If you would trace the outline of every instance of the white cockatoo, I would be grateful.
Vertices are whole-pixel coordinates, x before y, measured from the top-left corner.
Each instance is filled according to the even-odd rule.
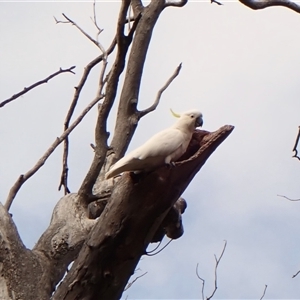
[[[169,165],[181,157],[185,152],[190,142],[195,128],[203,125],[202,113],[197,110],[191,110],[180,114],[176,114],[171,110],[173,115],[178,118],[177,122],[172,126],[156,134],[147,141],[141,146],[127,154],[113,165],[106,174],[107,179],[126,171],[137,172],[146,172],[151,171],[165,164]]]

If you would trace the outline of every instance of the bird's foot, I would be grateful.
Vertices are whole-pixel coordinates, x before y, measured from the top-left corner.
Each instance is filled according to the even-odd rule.
[[[136,184],[140,182],[145,175],[143,174],[145,173],[139,172],[129,172],[129,174],[134,184]]]

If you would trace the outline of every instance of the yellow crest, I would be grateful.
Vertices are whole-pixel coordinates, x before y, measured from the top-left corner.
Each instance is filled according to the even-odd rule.
[[[175,113],[170,107],[170,110],[173,116],[177,118],[180,118],[180,114]]]

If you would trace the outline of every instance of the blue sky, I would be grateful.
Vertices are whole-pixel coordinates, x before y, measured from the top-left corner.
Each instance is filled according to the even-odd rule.
[[[259,299],[267,283],[266,299],[295,299],[300,297],[299,277],[291,278],[300,269],[299,238],[299,202],[291,202],[277,196],[279,194],[300,199],[299,177],[300,163],[292,157],[292,149],[299,125],[300,65],[300,15],[285,8],[271,8],[255,12],[236,2],[227,2],[222,6],[212,5],[208,2],[189,2],[183,9],[168,8],[162,14],[155,29],[144,72],[139,102],[139,109],[147,108],[154,100],[157,92],[181,61],[183,65],[181,73],[163,95],[158,109],[142,119],[129,149],[135,148],[156,132],[175,122],[169,112],[170,107],[179,112],[197,107],[204,113],[204,130],[213,131],[226,124],[234,124],[235,130],[211,157],[184,193],[188,207],[183,217],[185,234],[156,256],[142,258],[136,275],[149,272],[123,294],[130,299],[201,299],[201,282],[196,278],[195,269],[198,262],[200,275],[206,279],[207,295],[211,293],[214,277],[214,254],[220,255],[225,239],[228,245],[218,270],[218,291],[213,299]],[[31,84],[62,68],[76,65],[76,75],[63,74],[6,106],[0,110],[0,177],[0,202],[4,202],[10,188],[20,174],[29,170],[61,132],[65,115],[85,65],[99,54],[98,49],[73,27],[67,24],[56,25],[53,16],[60,19],[62,12],[74,20],[93,36],[97,33],[90,19],[92,12],[92,2],[78,2],[16,3],[0,3],[1,67],[0,71],[1,83],[0,96],[2,101]],[[11,211],[26,246],[32,247],[49,223],[53,207],[62,195],[57,189],[60,179],[62,151],[59,147],[40,171],[24,185],[14,201]],[[93,154],[89,145],[93,140],[93,129],[96,113],[94,108],[70,138],[70,190],[76,192],[89,166]],[[101,35],[101,43],[107,48],[113,36],[119,3],[99,1],[97,5],[98,19],[104,31]],[[84,90],[76,114],[92,100],[96,92],[97,69]],[[115,108],[109,121],[109,128],[113,130]]]

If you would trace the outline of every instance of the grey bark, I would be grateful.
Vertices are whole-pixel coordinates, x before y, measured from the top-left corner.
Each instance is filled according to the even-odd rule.
[[[65,273],[67,266],[74,260],[78,253],[86,236],[96,221],[87,218],[86,210],[80,205],[76,194],[69,194],[61,199],[56,206],[49,226],[32,250],[26,249],[19,236],[15,225],[9,213],[0,205],[0,300],[13,299],[21,299],[25,300],[30,299],[49,299],[56,285],[62,278]]]

